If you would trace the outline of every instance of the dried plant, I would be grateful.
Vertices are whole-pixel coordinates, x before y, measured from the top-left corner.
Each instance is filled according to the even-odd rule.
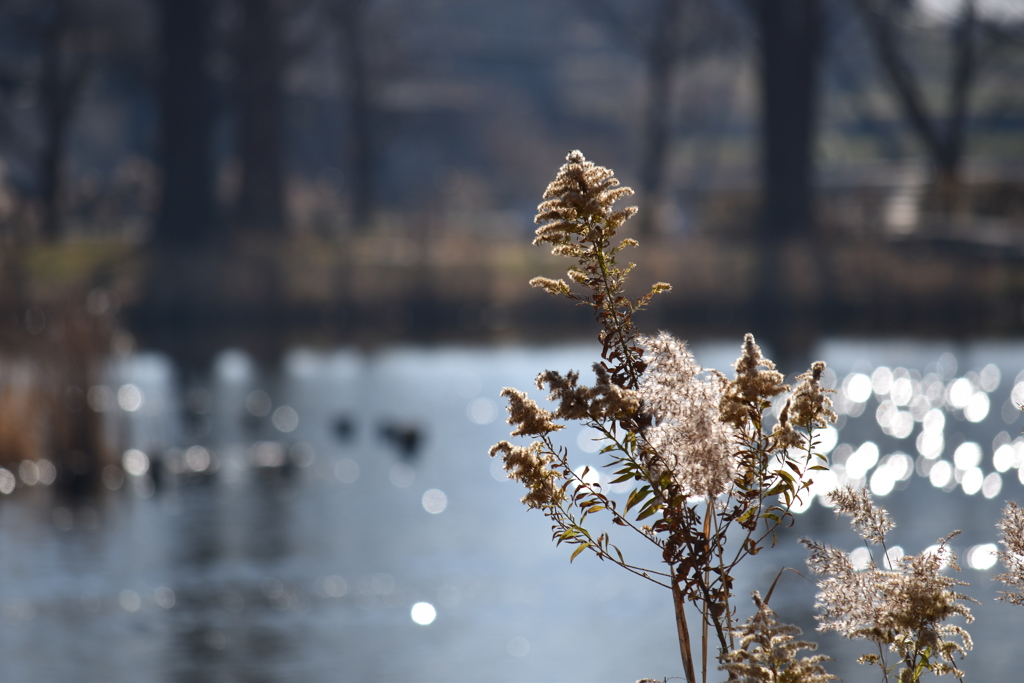
[[[847,487],[830,493],[837,514],[849,516],[853,527],[866,543],[881,550],[885,564],[880,567],[872,556],[868,568],[858,571],[845,552],[828,545],[801,539],[810,552],[808,563],[813,572],[826,577],[819,581],[817,599],[819,630],[837,632],[849,639],[865,639],[875,644],[878,651],[862,655],[858,661],[881,667],[885,680],[896,670],[900,682],[918,681],[925,672],[962,678],[964,673],[954,665],[955,658],[961,658],[973,647],[970,635],[963,627],[945,622],[954,617],[962,617],[968,624],[974,619],[964,601],[975,601],[955,589],[966,584],[941,573],[947,567],[959,571],[955,556],[949,548],[949,541],[960,532],[955,532],[940,540],[934,549],[893,561],[886,550],[885,535],[895,526],[886,511],[874,505],[868,492]],[[886,652],[895,653],[897,662],[889,665]]]
[[[513,434],[534,439],[527,447],[503,441],[491,448],[491,456],[501,455],[508,474],[528,488],[523,502],[551,518],[554,541],[576,546],[570,560],[586,550],[672,591],[681,656],[687,681],[696,681],[696,666],[683,605],[692,601],[702,614],[700,668],[706,681],[709,646],[722,656],[737,649],[732,601],[735,566],[775,542],[778,526],[793,523],[791,508],[812,484],[811,474],[825,459],[815,453],[815,430],[836,418],[820,381],[825,365],[818,362],[804,375],[775,425],[769,425],[772,403],[790,389],[750,335],[745,337],[734,380],[698,365],[685,343],[667,334],[641,335],[634,326],[633,316],[670,285],[659,283],[635,300],[625,295],[625,282],[634,265],[618,266],[617,256],[636,241],[615,236],[637,209],[614,209],[615,202],[632,194],[607,168],[596,166],[574,150],[547,189],[538,211],[536,244],[550,244],[553,253],[572,259],[565,279],[535,278],[530,284],[592,308],[600,328],[601,360],[593,365],[594,385],[581,384],[578,372],[543,371],[537,378],[537,388],[547,390],[552,409],[543,408],[517,389],[505,388]],[[624,500],[613,498],[588,470],[573,469],[568,450],[554,439],[568,421],[579,423],[600,433],[612,484],[629,483],[632,488]],[[596,531],[588,524],[600,513],[615,526],[632,530],[655,546],[664,564],[657,569],[628,562],[607,531]]]
[[[1024,605],[1024,510],[1017,503],[1010,501],[1005,508],[1001,519],[997,524],[1000,534],[1000,541],[1005,549],[999,552],[999,557],[1005,568],[1006,572],[997,576],[1010,590],[1000,592],[999,600],[1006,601],[1016,605]]]
[[[823,655],[796,658],[800,650],[814,651],[818,646],[814,643],[794,640],[803,632],[795,626],[779,623],[776,614],[755,590],[752,595],[757,611],[736,634],[740,638],[739,648],[724,656],[721,668],[730,674],[730,681],[741,683],[824,683],[838,678],[826,672],[821,663],[832,659]]]

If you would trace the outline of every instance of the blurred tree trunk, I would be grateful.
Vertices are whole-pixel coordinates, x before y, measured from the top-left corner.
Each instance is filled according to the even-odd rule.
[[[39,177],[43,208],[42,236],[48,243],[56,240],[62,235],[65,204],[64,169],[70,123],[89,69],[89,59],[79,54],[76,60],[69,54],[68,45],[73,28],[69,0],[56,0],[50,8],[50,18],[44,29],[43,62],[40,84],[40,95],[43,112],[43,147],[40,160]]]
[[[279,0],[243,0],[240,4],[243,14],[242,29],[238,45],[236,67],[237,75],[238,154],[241,166],[241,183],[235,217],[239,228],[244,231],[252,230],[272,234],[282,234],[285,228],[285,183],[283,70],[285,63],[283,30],[285,14]]]
[[[773,348],[777,361],[783,361],[783,368],[806,351],[806,346],[815,334],[815,309],[827,300],[830,282],[827,250],[815,224],[815,148],[820,88],[819,69],[822,55],[823,11],[821,0],[748,0],[757,30],[760,59],[760,160],[761,210],[758,238],[757,295],[751,302],[750,327]],[[794,255],[807,254],[817,296],[809,298],[795,290],[789,274]]]
[[[638,233],[642,236],[653,235],[666,227],[661,225],[666,198],[668,167],[673,139],[673,108],[676,71],[684,55],[694,56],[710,46],[703,41],[706,35],[714,34],[720,39],[723,27],[719,23],[720,17],[712,3],[683,0],[657,0],[652,3],[627,4],[610,0],[578,0],[578,4],[585,13],[600,22],[615,42],[625,41],[643,62],[646,73],[646,98],[641,136],[639,167],[639,186],[646,209],[639,214]]]
[[[221,227],[215,192],[216,184],[215,160],[212,147],[216,113],[213,98],[212,82],[207,70],[210,50],[210,34],[213,0],[158,0],[162,28],[160,37],[161,69],[159,101],[161,120],[159,148],[164,178],[162,200],[157,219],[155,241],[159,246],[174,248],[194,248],[212,245],[219,240]]]
[[[762,236],[765,240],[809,237],[814,229],[814,147],[817,125],[819,82],[818,75],[821,52],[822,14],[819,0],[759,0],[751,3],[759,30],[761,103]]]
[[[664,202],[665,182],[672,138],[672,126],[673,76],[682,51],[682,25],[684,0],[662,0],[659,6],[647,52],[648,92],[645,119],[643,155],[641,163],[640,184],[651,210],[641,213],[639,230],[642,236],[652,235],[659,230],[659,213]]]
[[[936,168],[936,187],[941,209],[952,210],[958,203],[966,138],[971,89],[975,81],[978,58],[977,34],[978,20],[974,0],[965,0],[950,32],[952,53],[946,122],[944,130],[940,125],[939,118],[930,112],[919,83],[899,47],[902,38],[897,34],[894,12],[901,8],[878,3],[873,0],[853,0],[860,13],[895,96],[913,132],[917,136]]]
[[[371,88],[365,31],[366,17],[370,0],[336,0],[331,4],[333,18],[338,30],[341,52],[341,72],[345,75],[348,86],[349,130],[349,155],[348,162],[352,196],[352,220],[357,230],[363,230],[369,227],[375,205],[375,193],[374,132],[372,122]]]

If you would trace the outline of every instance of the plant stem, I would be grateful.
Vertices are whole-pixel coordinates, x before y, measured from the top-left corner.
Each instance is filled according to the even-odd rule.
[[[671,584],[681,656],[687,683],[697,683],[693,664],[689,633],[684,612],[684,599],[673,570]]]

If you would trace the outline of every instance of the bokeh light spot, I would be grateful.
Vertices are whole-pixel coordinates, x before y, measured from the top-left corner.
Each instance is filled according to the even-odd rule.
[[[391,467],[389,474],[389,481],[397,488],[408,488],[415,480],[415,470],[409,465],[402,463],[397,463]]]
[[[606,444],[603,440],[603,436],[601,432],[595,429],[588,427],[584,427],[579,433],[577,437],[577,447],[582,451],[588,453],[594,453],[601,449]]]
[[[447,497],[444,492],[438,489],[429,489],[422,495],[422,506],[429,514],[438,514],[442,512],[446,509],[448,502]]]
[[[248,393],[244,402],[246,410],[255,417],[265,417],[270,414],[272,406],[271,398],[267,392],[258,388]]]
[[[299,419],[297,412],[290,406],[284,405],[279,407],[274,411],[271,419],[274,426],[277,430],[283,433],[289,433],[293,431],[298,427]]]
[[[972,467],[963,473],[960,483],[965,494],[969,495],[973,495],[981,490],[984,482],[984,476],[980,468],[976,467]]]
[[[1000,474],[993,472],[985,476],[982,486],[982,493],[985,498],[992,499],[1000,493],[1002,486],[1002,478]]]
[[[974,389],[970,381],[966,378],[961,377],[952,382],[947,389],[947,400],[950,406],[957,409],[962,409],[966,407],[974,393]]]
[[[432,604],[425,602],[417,602],[412,606],[410,615],[413,622],[424,626],[432,624],[435,620],[437,615],[436,610]]]
[[[871,553],[866,547],[859,547],[852,551],[849,556],[849,559],[855,571],[860,571],[866,569],[870,566],[871,558]]]
[[[964,415],[967,420],[974,423],[982,422],[988,416],[990,409],[990,399],[986,393],[980,391],[973,394],[964,408]]]
[[[360,467],[356,461],[347,457],[342,457],[335,465],[334,472],[336,477],[341,483],[348,484],[354,483],[359,479],[360,473]]]
[[[470,401],[467,406],[467,416],[472,423],[480,425],[486,425],[492,423],[497,416],[497,408],[494,401],[488,398],[480,397]]]
[[[877,445],[871,441],[867,441],[849,456],[846,462],[846,474],[849,479],[862,479],[871,468],[878,462],[879,452]]]
[[[581,465],[574,470],[574,473],[578,479],[582,481],[584,485],[591,486],[601,483],[601,477],[599,471],[594,467],[585,465]]]
[[[323,592],[327,597],[336,598],[343,597],[348,591],[348,585],[344,578],[338,575],[331,575],[323,579],[322,586]]]
[[[140,409],[144,402],[144,396],[140,388],[133,384],[125,384],[118,389],[117,396],[118,405],[126,412],[134,412]]]
[[[33,486],[39,483],[39,467],[33,460],[23,460],[18,467],[18,476],[25,485]]]
[[[176,599],[174,591],[168,587],[162,586],[154,589],[154,598],[157,605],[164,609],[171,609],[175,605]]]
[[[145,453],[138,449],[132,449],[125,451],[122,457],[122,466],[125,472],[133,476],[142,476],[148,472],[150,465],[150,461],[148,457]]]
[[[986,543],[977,545],[971,547],[965,555],[966,562],[972,569],[985,570],[992,568],[996,563],[998,559],[998,549],[994,543]]]
[[[1013,447],[1009,444],[1003,444],[996,449],[993,455],[993,465],[997,472],[1005,472],[1015,466],[1015,452]]]
[[[1017,381],[1014,386],[1011,392],[1011,402],[1015,405],[1019,405],[1024,402],[1024,381]]]
[[[822,455],[827,455],[835,448],[838,442],[839,432],[834,426],[829,425],[814,432],[817,442],[815,452]]]
[[[212,463],[212,457],[209,451],[205,448],[199,445],[195,445],[188,448],[184,454],[184,463],[186,468],[191,471],[199,473],[207,471],[210,467]]]
[[[871,381],[873,390],[876,395],[880,397],[888,395],[890,391],[893,381],[893,374],[891,369],[885,366],[879,366],[871,373]]]
[[[964,442],[954,451],[953,460],[956,467],[961,470],[965,471],[980,465],[982,458],[982,450],[979,444],[972,442]]]
[[[943,433],[941,429],[929,429],[927,425],[927,419],[926,417],[925,428],[918,436],[916,440],[916,447],[919,454],[929,459],[937,459],[942,453],[945,446]]]
[[[987,392],[991,392],[998,388],[1001,380],[1001,371],[997,365],[990,363],[985,366],[979,373],[979,381],[981,389]]]
[[[6,495],[12,493],[16,485],[16,479],[13,473],[5,468],[0,467],[0,493]]]
[[[509,655],[519,658],[527,655],[530,650],[530,644],[528,640],[520,636],[518,636],[509,640],[506,648]]]
[[[119,604],[126,612],[135,612],[139,610],[141,606],[141,599],[139,595],[136,591],[125,589],[120,592],[119,597]]]
[[[906,377],[901,377],[893,382],[890,391],[891,398],[896,405],[901,406],[909,405],[910,401],[913,396],[913,384],[910,378]]]
[[[843,392],[847,398],[856,403],[865,403],[871,395],[873,390],[871,379],[866,375],[862,373],[852,373],[843,381]]]
[[[929,480],[932,485],[937,488],[942,488],[946,486],[953,477],[953,467],[948,461],[942,460],[937,460],[929,471]]]

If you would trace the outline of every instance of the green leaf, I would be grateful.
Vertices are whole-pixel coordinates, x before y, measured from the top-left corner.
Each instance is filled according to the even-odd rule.
[[[653,502],[648,503],[638,516],[637,519],[639,521],[643,520],[659,512],[662,508],[662,504],[651,501]]]
[[[796,480],[790,473],[780,469],[772,472],[781,478],[785,480],[791,484]]]
[[[631,492],[630,496],[628,497],[625,509],[627,513],[631,508],[640,503],[652,492],[649,486],[644,486]]]
[[[578,546],[576,550],[572,554],[570,558],[570,564],[574,561],[578,555],[591,545],[589,542],[588,543],[584,543]]]
[[[746,511],[736,519],[737,523],[742,524],[752,518],[756,512],[756,508],[750,508]]]

